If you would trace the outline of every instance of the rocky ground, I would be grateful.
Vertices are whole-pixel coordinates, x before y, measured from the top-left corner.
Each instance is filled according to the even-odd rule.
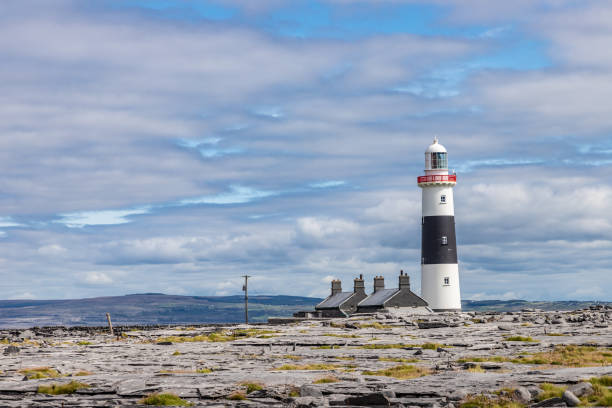
[[[0,359],[0,406],[42,406],[49,407],[143,405],[151,394],[162,400],[170,393],[181,397],[173,403],[190,403],[196,406],[266,406],[345,406],[494,407],[546,406],[605,405],[610,385],[604,376],[612,376],[612,308],[600,306],[571,312],[545,312],[534,310],[510,313],[455,313],[403,317],[386,314],[327,320],[307,320],[284,325],[123,328],[113,336],[101,328],[40,328],[0,331],[4,352]]]

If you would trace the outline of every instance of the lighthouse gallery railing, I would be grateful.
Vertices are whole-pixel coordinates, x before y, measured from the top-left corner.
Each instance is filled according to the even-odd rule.
[[[456,182],[456,175],[427,175],[425,176],[419,176],[418,179],[418,183],[440,182]]]

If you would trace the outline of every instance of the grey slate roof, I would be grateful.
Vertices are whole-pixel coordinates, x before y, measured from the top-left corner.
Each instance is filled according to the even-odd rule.
[[[397,287],[392,289],[382,289],[374,293],[359,303],[359,306],[377,306],[382,305],[400,290]]]
[[[336,308],[340,306],[344,302],[350,298],[355,292],[341,292],[327,298],[317,305],[316,304],[315,309],[328,308]]]

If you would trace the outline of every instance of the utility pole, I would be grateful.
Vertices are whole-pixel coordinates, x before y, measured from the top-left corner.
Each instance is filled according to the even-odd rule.
[[[248,281],[249,275],[243,275],[244,279],[245,277],[245,282],[243,286],[243,290],[245,293],[244,301],[245,303],[245,323],[247,324],[249,323],[248,314]]]

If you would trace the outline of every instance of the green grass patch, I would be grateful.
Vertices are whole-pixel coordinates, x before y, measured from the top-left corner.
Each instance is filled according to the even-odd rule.
[[[232,400],[238,401],[239,400],[246,400],[246,396],[241,392],[234,392],[227,397],[227,399]]]
[[[158,372],[161,374],[208,374],[213,372],[213,370],[208,368],[201,368],[203,369],[198,369],[194,371],[190,370],[184,370],[180,369],[176,370],[162,370]]]
[[[474,373],[484,373],[487,371],[484,369],[479,365],[475,365],[474,367],[467,368],[467,370],[466,371]]]
[[[539,394],[536,398],[537,401],[541,401],[552,398],[557,397],[562,397],[563,393],[567,387],[562,387],[558,386],[548,383],[544,383],[539,385],[543,392]]]
[[[357,348],[368,349],[401,349],[410,347],[414,348],[418,348],[436,350],[439,348],[447,348],[451,346],[445,344],[435,343],[411,344],[395,343],[397,344],[370,344],[359,346]]]
[[[178,351],[176,351],[173,353],[171,354],[174,356],[178,356],[182,354],[177,350]]]
[[[516,357],[489,356],[477,357],[465,357],[456,361],[460,363],[469,362],[509,362],[517,364],[548,365],[575,367],[604,366],[612,364],[612,353],[610,348],[602,348],[590,346],[559,345],[546,352],[542,352],[524,355],[520,355]]]
[[[461,403],[459,405],[460,408],[524,408],[525,405],[516,402],[507,397],[501,397],[493,399],[483,395],[478,395],[474,396],[470,396]]]
[[[503,339],[507,341],[524,342],[539,342],[538,340],[534,340],[532,337],[518,336],[508,336],[510,337],[506,337]]]
[[[295,355],[283,355],[282,358],[296,361],[304,359],[303,358],[303,357]]]
[[[193,405],[193,404],[181,398],[175,394],[171,393],[154,393],[140,400],[139,403],[144,405],[161,406],[189,406]]]
[[[357,346],[357,348],[366,349],[402,349],[408,347],[409,347],[409,345],[403,344],[366,344],[368,345]]]
[[[264,387],[264,385],[260,383],[256,382],[250,382],[246,381],[239,384],[240,385],[246,387],[246,394],[248,394],[254,391],[262,390]]]
[[[427,375],[431,373],[429,369],[412,365],[399,365],[394,367],[380,370],[372,371],[363,371],[362,374],[363,375],[385,376],[400,379],[406,379],[415,378]]]
[[[612,376],[604,376],[600,377],[595,377],[590,379],[589,381],[594,385],[598,384],[599,385],[607,387],[612,387]]]
[[[331,337],[344,338],[360,338],[362,337],[354,334],[343,334],[325,333],[327,334],[323,334],[323,336]]]
[[[59,372],[53,368],[47,367],[34,367],[32,368],[28,368],[20,369],[18,372],[25,375],[29,379],[57,378],[61,376]]]
[[[284,370],[288,371],[293,370],[333,370],[343,368],[345,367],[340,365],[334,364],[308,364],[300,365],[286,364],[274,369],[275,370]]]
[[[219,332],[214,332],[206,335],[186,336],[169,336],[161,337],[156,340],[157,343],[162,342],[182,343],[187,342],[225,342],[234,341],[239,339],[252,337],[267,338],[274,337],[273,335],[278,333],[277,331],[254,329],[243,329],[241,330],[227,330]]]
[[[419,360],[415,358],[401,358],[383,357],[379,357],[379,361],[393,362],[400,363],[414,363],[419,362]]]
[[[507,357],[497,356],[487,356],[485,357],[465,357],[457,360],[458,363],[473,362],[506,362],[510,361]]]
[[[80,341],[76,343],[77,345],[84,346],[91,345],[92,343],[88,341]]]
[[[601,377],[595,377],[588,380],[593,386],[593,394],[580,398],[582,406],[612,406],[612,389],[608,388],[612,386],[612,376],[605,376]]]
[[[449,347],[448,345],[436,343],[425,343],[421,345],[416,345],[416,347],[421,347],[422,349],[426,349],[437,350],[438,348]]]
[[[320,384],[335,383],[340,381],[339,379],[333,376],[326,376],[316,379],[317,380],[313,381],[313,384]]]
[[[88,384],[75,381],[70,382],[65,384],[60,384],[40,385],[37,390],[38,393],[52,395],[71,394],[75,392],[79,389],[89,388],[91,386]]]
[[[612,355],[610,348],[603,348],[588,346],[582,346],[569,345],[565,346],[555,346],[551,351],[547,352],[536,353],[526,357],[513,360],[512,362],[527,364],[546,364],[564,366],[580,367],[595,366],[602,366],[612,364]]]
[[[388,325],[382,324],[378,322],[375,322],[371,323],[360,323],[362,324],[357,323],[354,325],[361,329],[368,328],[379,329],[384,329],[393,328],[393,326],[392,325]]]

